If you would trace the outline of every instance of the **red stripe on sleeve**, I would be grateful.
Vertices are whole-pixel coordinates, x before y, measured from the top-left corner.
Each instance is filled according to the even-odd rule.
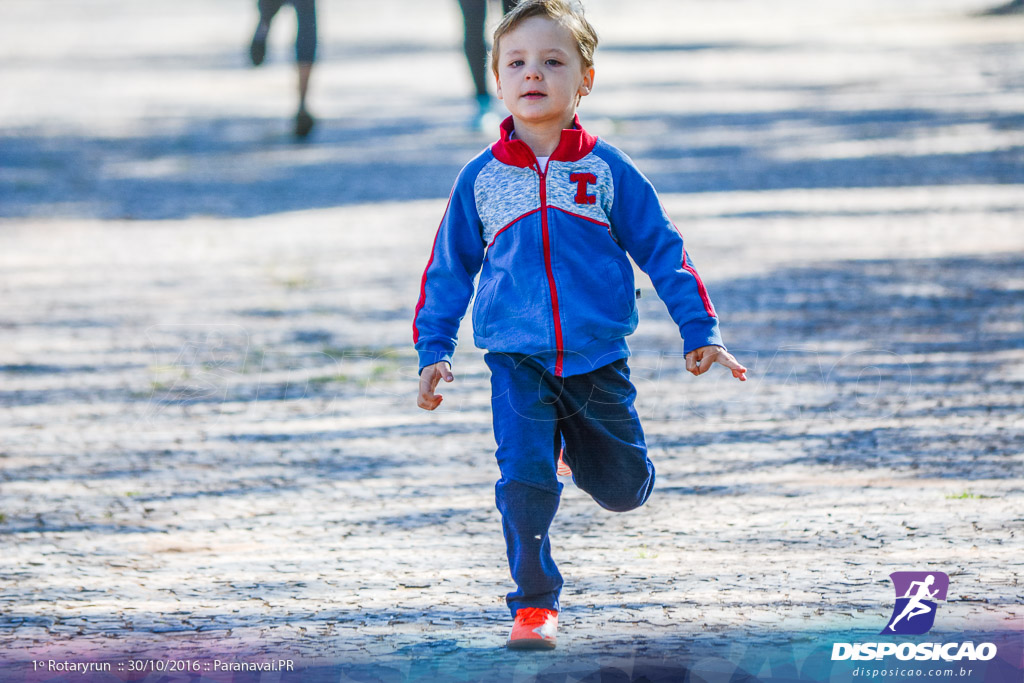
[[[706,312],[711,317],[718,317],[703,282],[696,270],[689,264],[686,251],[684,246],[682,264],[682,268],[693,276],[696,282],[701,299]],[[674,222],[670,220],[671,224],[683,240],[683,236]],[[662,204],[662,211],[668,216],[667,212]]]
[[[694,268],[688,262],[686,252],[684,248],[682,267],[693,276],[696,282],[700,296],[707,314],[712,317],[718,317],[702,280]]]
[[[420,294],[415,311],[413,321],[413,340],[414,344],[418,342],[419,336],[419,332],[416,321],[420,312],[425,305],[427,276],[429,269],[432,264],[436,250],[436,245],[440,230],[443,225],[448,213],[455,188],[453,187],[448,200],[445,211],[440,222],[433,241],[430,257],[422,275],[421,282]]]

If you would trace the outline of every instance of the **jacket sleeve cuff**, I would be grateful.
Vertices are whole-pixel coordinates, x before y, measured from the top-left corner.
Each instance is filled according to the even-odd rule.
[[[713,345],[725,348],[720,332],[717,318],[707,318],[690,321],[681,326],[680,330],[684,343],[684,355],[696,349],[706,346]]]
[[[442,351],[418,350],[419,364],[418,375],[426,367],[441,362],[447,362],[451,367],[453,351]]]

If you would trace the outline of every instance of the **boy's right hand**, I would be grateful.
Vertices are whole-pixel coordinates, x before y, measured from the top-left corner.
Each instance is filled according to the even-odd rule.
[[[417,402],[418,407],[427,410],[434,410],[443,400],[443,396],[434,392],[440,380],[443,379],[450,384],[454,379],[450,366],[445,360],[425,367],[420,374],[419,391]]]

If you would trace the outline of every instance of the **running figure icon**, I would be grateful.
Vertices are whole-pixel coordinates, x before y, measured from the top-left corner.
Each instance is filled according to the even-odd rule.
[[[895,590],[896,602],[889,622],[882,632],[884,634],[901,634],[906,635],[927,633],[933,626],[937,610],[937,603],[946,599],[949,583],[949,576],[943,572],[932,571],[928,572],[895,572],[890,575]]]
[[[905,617],[908,621],[914,617],[932,612],[932,607],[921,601],[925,599],[934,599],[939,592],[937,588],[934,592],[928,590],[934,583],[935,579],[934,575],[929,574],[924,581],[913,581],[903,598],[910,598],[904,610],[886,627],[891,631],[895,632],[895,624]],[[917,586],[917,593],[913,592]]]

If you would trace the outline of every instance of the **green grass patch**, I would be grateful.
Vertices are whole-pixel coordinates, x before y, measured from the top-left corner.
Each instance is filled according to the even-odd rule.
[[[953,500],[984,499],[993,498],[994,496],[983,495],[968,491],[965,491],[959,494],[948,494],[944,497],[947,499]]]
[[[312,377],[308,381],[311,385],[318,386],[336,383],[347,383],[354,380],[350,376],[342,374],[337,374],[335,375],[329,375]]]
[[[398,350],[393,347],[380,347],[358,346],[348,347],[324,346],[321,351],[326,355],[335,359],[362,359],[385,360],[398,360],[401,356]]]
[[[635,549],[635,557],[638,559],[653,559],[658,557],[659,553],[648,548],[647,544],[644,544]]]

